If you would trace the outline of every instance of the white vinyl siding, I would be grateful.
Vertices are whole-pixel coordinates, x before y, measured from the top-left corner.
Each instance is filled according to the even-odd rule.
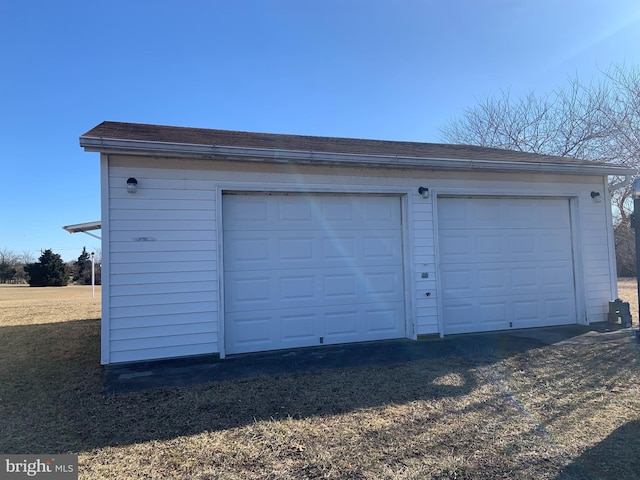
[[[115,167],[111,169],[109,246],[110,250],[110,362],[120,362],[218,352],[218,299],[215,184],[208,189],[188,189],[184,180],[172,178],[175,173],[167,169],[153,172],[165,177],[160,180],[145,172],[135,171],[140,186],[136,194],[129,194],[123,186],[132,172]]]
[[[612,292],[611,282],[615,287],[617,279],[611,277],[611,268],[615,269],[615,256],[614,249],[610,244],[613,240],[607,229],[613,228],[603,220],[607,214],[606,209],[611,209],[605,193],[603,202],[594,203],[587,192],[581,210],[582,214],[580,220],[581,224],[582,250],[585,280],[586,323],[600,322],[605,321],[608,310],[608,302],[614,300],[617,295],[617,288]]]
[[[434,245],[433,202],[429,199],[424,199],[415,192],[411,199],[412,218],[411,233],[413,242],[412,260],[414,264],[415,285],[414,294],[416,309],[416,334],[430,334],[438,332],[438,317],[436,272],[435,267],[436,262]]]
[[[438,248],[436,198],[438,194],[454,195],[493,192],[497,195],[549,196],[571,198],[576,207],[571,210],[576,256],[581,278],[577,279],[578,322],[604,322],[607,302],[615,295],[610,263],[613,253],[606,210],[608,202],[594,203],[589,194],[593,190],[600,191],[606,199],[602,177],[539,175],[525,178],[517,174],[462,173],[298,166],[294,176],[290,166],[177,159],[105,156],[108,189],[103,198],[103,258],[109,263],[105,267],[103,311],[103,364],[208,353],[224,353],[223,273],[219,267],[223,252],[218,242],[222,240],[221,200],[224,191],[333,193],[341,195],[395,195],[403,200],[404,264],[406,336],[440,334],[439,303],[442,299],[438,288],[440,280],[436,264],[436,252]],[[129,176],[137,178],[139,189],[134,195],[126,192],[126,180]],[[432,197],[424,199],[417,192],[419,186],[429,187]]]

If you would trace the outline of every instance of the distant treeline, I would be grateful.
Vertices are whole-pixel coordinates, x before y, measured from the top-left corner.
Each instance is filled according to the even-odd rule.
[[[65,286],[71,283],[87,285],[92,284],[92,258],[84,246],[76,261],[65,263],[59,254],[54,253],[51,249],[43,250],[37,262],[30,253],[17,254],[7,249],[0,250],[0,283],[27,284],[31,286]],[[94,255],[94,278],[97,285],[101,284],[101,268],[99,255]]]

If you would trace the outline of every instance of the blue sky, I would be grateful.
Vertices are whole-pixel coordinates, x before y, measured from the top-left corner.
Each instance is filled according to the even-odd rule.
[[[59,1],[0,0],[0,193],[0,249],[30,252],[37,258],[42,249],[51,248],[66,260],[76,259],[84,245],[90,250],[100,249],[100,242],[82,234],[69,235],[61,226],[100,219],[98,154],[82,152],[77,137],[104,120],[282,133],[433,142],[441,141],[439,129],[452,117],[487,95],[509,88],[514,95],[532,90],[542,93],[565,84],[570,76],[587,81],[612,64],[640,64],[640,4],[635,0],[307,0],[165,1],[161,0]]]

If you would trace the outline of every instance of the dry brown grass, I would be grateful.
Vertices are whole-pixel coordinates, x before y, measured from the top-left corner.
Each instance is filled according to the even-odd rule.
[[[640,436],[640,372],[637,346],[631,336],[607,336],[608,341],[582,345],[552,345],[521,351],[505,348],[481,357],[469,351],[436,360],[424,360],[400,364],[282,375],[206,384],[187,388],[164,388],[123,395],[105,395],[102,390],[102,372],[99,366],[99,323],[90,293],[84,286],[47,289],[0,287],[0,453],[43,453],[74,452],[80,455],[81,478],[102,479],[456,479],[640,479],[638,440]]]
[[[99,319],[101,315],[101,286],[95,286],[95,298],[92,298],[91,286],[43,287],[36,288],[25,285],[16,285],[0,284],[0,311],[2,316],[0,326],[19,325],[65,322],[76,320]]]

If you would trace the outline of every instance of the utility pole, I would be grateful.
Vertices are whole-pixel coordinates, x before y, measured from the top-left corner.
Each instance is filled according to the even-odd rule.
[[[92,294],[92,298],[95,298],[95,255],[92,251],[90,255],[91,259],[91,276]]]
[[[639,306],[638,317],[640,322],[640,230],[640,178],[637,178],[632,185],[632,195],[634,204],[634,208],[631,220],[631,225],[635,232],[635,243],[636,265],[636,278]],[[640,341],[640,328],[636,333],[636,338],[639,343]]]

